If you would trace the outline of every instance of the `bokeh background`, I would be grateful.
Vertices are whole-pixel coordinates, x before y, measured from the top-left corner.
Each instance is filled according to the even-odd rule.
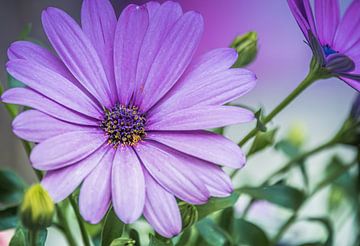
[[[185,10],[196,10],[204,16],[205,22],[205,32],[198,54],[214,48],[228,46],[236,35],[251,31],[257,31],[259,38],[259,51],[256,61],[248,67],[258,75],[258,84],[255,90],[237,101],[256,109],[262,106],[268,112],[289,93],[306,75],[311,57],[311,52],[303,41],[303,36],[291,14],[285,0],[178,0]],[[306,138],[305,149],[309,149],[323,142],[336,132],[348,114],[352,102],[356,94],[354,90],[337,79],[329,79],[315,83],[272,122],[270,126],[281,126],[278,138],[284,137],[293,125],[300,125]],[[6,52],[10,43],[18,39],[20,33],[28,23],[32,23],[31,37],[40,40],[47,46],[48,42],[42,30],[40,18],[42,10],[50,6],[60,7],[79,21],[81,4],[81,0],[0,0],[0,81],[6,87],[6,77],[5,64],[7,60]],[[34,182],[35,179],[24,151],[20,142],[11,131],[11,121],[2,103],[0,105],[0,166],[9,168],[14,170],[29,182]],[[284,162],[285,157],[278,153],[269,150],[250,159],[245,167],[236,178],[236,184],[258,185],[273,170]],[[325,152],[309,160],[307,164],[311,180],[317,181],[321,178],[326,162],[334,151],[341,154],[346,161],[352,159],[354,154],[352,150],[338,148],[331,151]],[[254,220],[258,220],[270,229],[276,227],[276,223],[287,216],[286,212],[261,204],[251,213]],[[351,245],[354,239],[354,217],[351,213],[344,208],[344,220],[336,228],[336,245]],[[288,233],[287,237],[291,238],[297,242],[325,235],[321,227],[315,227],[305,224],[300,224]],[[327,189],[309,203],[302,212],[307,215],[327,215],[326,205]],[[255,125],[249,125],[234,126],[226,129],[226,135],[235,141],[240,139]],[[112,0],[117,12],[130,3],[144,3],[144,1]],[[64,245],[62,240],[55,232],[50,235],[49,245]],[[341,0],[342,13],[351,0]],[[296,172],[291,180],[296,185],[300,182]]]

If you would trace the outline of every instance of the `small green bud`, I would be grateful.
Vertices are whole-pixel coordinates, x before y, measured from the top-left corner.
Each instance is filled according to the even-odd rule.
[[[197,222],[198,218],[198,213],[197,209],[194,205],[186,203],[187,202],[180,202],[179,205],[182,221],[182,225],[183,229],[187,228],[193,225],[193,224]]]
[[[300,123],[294,123],[291,127],[288,133],[288,137],[287,137],[289,141],[293,146],[298,147],[302,146],[305,141],[306,136],[305,132],[305,126]]]
[[[238,54],[238,58],[236,62],[233,66],[234,67],[243,67],[251,63],[256,57],[257,53],[257,49],[258,37],[256,32],[249,32],[244,35],[240,36],[237,36],[232,43],[230,47],[235,49],[236,50]]]
[[[136,242],[136,241],[130,238],[125,238],[121,237],[116,239],[111,242],[110,246],[135,246]]]
[[[43,187],[39,184],[35,184],[29,188],[26,192],[22,203],[20,208],[20,212],[21,220],[24,226],[25,227],[31,230],[35,230],[44,229],[51,225],[52,219],[54,212],[54,204],[52,200],[47,191],[43,189]]]

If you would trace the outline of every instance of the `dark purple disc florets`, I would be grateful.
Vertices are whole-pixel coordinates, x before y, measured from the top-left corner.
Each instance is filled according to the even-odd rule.
[[[145,127],[146,119],[144,114],[135,106],[126,106],[117,104],[111,109],[104,109],[104,117],[100,124],[100,127],[105,133],[108,138],[108,143],[113,145],[116,149],[119,145],[126,146],[134,146],[141,140],[146,136]]]

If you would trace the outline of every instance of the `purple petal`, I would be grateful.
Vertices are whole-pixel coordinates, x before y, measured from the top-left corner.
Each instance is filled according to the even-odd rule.
[[[150,20],[151,20],[160,6],[160,3],[153,1],[148,2],[146,3],[146,7],[148,11]]]
[[[210,192],[210,196],[217,197],[224,197],[228,196],[232,193],[233,189],[232,183],[230,178],[220,167],[208,162],[206,162],[196,158],[192,158],[192,161],[187,163],[188,167],[193,170],[194,174],[200,178]]]
[[[312,12],[311,7],[309,0],[288,0],[288,4],[292,13],[294,16],[297,22],[307,40],[308,38],[308,31],[310,30],[315,36],[317,32],[316,29],[314,19]]]
[[[256,76],[251,72],[245,69],[232,69],[224,71],[201,78],[197,77],[192,79],[186,80],[183,87],[178,89],[178,92],[158,106],[155,107],[153,112],[152,110],[149,115],[156,113],[157,115],[162,114],[162,115],[167,114],[175,110],[179,110],[189,108],[194,105],[199,106],[222,105],[234,100],[244,95],[254,88],[256,84]]]
[[[170,90],[183,73],[189,64],[198,45],[203,32],[203,20],[201,15],[195,12],[187,12],[177,21],[169,32],[156,56],[147,76],[146,82],[140,85],[139,97],[143,99],[141,102],[140,108],[144,111],[148,110]]]
[[[354,0],[348,8],[338,27],[337,31],[335,35],[334,44],[334,48],[342,53],[351,52],[350,50],[360,39],[360,1]]]
[[[147,170],[155,180],[170,192],[179,198],[187,202],[194,204],[202,204],[207,202],[209,196],[209,192],[203,182],[193,172],[187,165],[192,159],[183,155],[181,155],[177,152],[167,147],[153,142],[147,141],[137,145],[136,151]]]
[[[120,103],[127,105],[134,92],[136,80],[136,70],[140,51],[148,25],[149,18],[147,10],[145,6],[129,5],[121,14],[116,29],[115,35],[114,58],[114,67],[117,90]]]
[[[58,120],[48,115],[36,110],[28,110],[18,115],[12,122],[13,131],[18,137],[32,142],[41,142],[45,140],[68,132],[75,131],[85,131],[89,130],[89,127],[79,126],[81,125],[70,124],[63,121]]]
[[[190,131],[166,132],[158,131],[156,132],[150,132],[147,134],[147,138],[161,143],[175,149],[192,156],[214,163],[234,168],[240,168],[244,166],[245,162],[245,156],[241,149],[235,143],[220,135],[205,131]]]
[[[339,23],[340,19],[340,12],[338,0],[315,0],[315,13],[317,28],[318,37],[322,45],[327,45],[332,46],[335,33]]]
[[[93,95],[97,98],[102,105],[110,108],[113,103],[111,100],[112,96],[107,78],[100,60],[94,48],[89,40],[75,21],[71,17],[61,10],[54,8],[49,8],[42,13],[42,23],[49,40],[59,56],[67,67],[78,81]]]
[[[146,196],[144,210],[143,214],[147,221],[151,224],[155,231],[164,237],[170,238],[180,233],[182,227],[182,223],[180,213],[175,197],[164,189],[163,187],[156,182],[146,170],[144,170],[145,181],[146,189]]]
[[[70,81],[75,82],[76,79],[73,76],[68,70],[58,57],[54,56],[51,52],[44,48],[36,44],[32,43],[28,41],[17,41],[12,43],[8,50],[8,56],[10,60],[23,59],[39,64],[61,75]]]
[[[84,159],[72,165],[59,169],[48,171],[44,177],[41,182],[42,186],[47,190],[52,198],[56,203],[61,201],[71,194],[82,182],[87,175],[96,167],[103,157],[109,147],[106,145],[104,145],[96,151]]]
[[[26,106],[31,107],[38,110],[50,115],[58,119],[77,124],[84,125],[94,126],[98,126],[98,123],[95,119],[89,118],[63,106],[44,96],[33,90],[25,88],[14,88],[6,91],[1,95],[1,100],[6,103],[17,104]]]
[[[42,94],[67,107],[91,117],[98,118],[101,114],[101,108],[97,105],[77,87],[67,79],[53,71],[50,70],[38,64],[35,64],[29,61],[19,59],[10,61],[7,64],[7,71],[14,77],[28,86]]]
[[[67,166],[79,161],[88,156],[99,148],[106,140],[102,131],[95,130],[89,131],[79,131],[66,133],[49,139],[35,146],[32,151],[30,158],[32,164],[34,168],[41,170],[52,170]]]
[[[153,115],[148,119],[147,128],[149,130],[198,130],[215,128],[224,126],[252,121],[254,118],[254,114],[250,111],[246,109],[238,107],[228,106],[210,106],[196,107],[197,106],[177,111],[167,114],[161,115],[161,113]]]
[[[111,173],[115,150],[110,147],[108,151],[97,165],[85,179],[81,187],[79,198],[79,206],[80,212],[84,219],[89,222],[93,224],[97,224],[103,218],[107,211],[109,207],[111,199]]]
[[[165,3],[158,7],[156,13],[154,13],[146,33],[140,52],[138,59],[138,64],[136,78],[138,89],[137,87],[135,91],[139,93],[139,89],[143,88],[150,70],[159,51],[162,46],[167,35],[175,23],[182,15],[182,10],[179,4],[174,2],[165,2]],[[135,95],[136,104],[140,104],[142,99],[142,95]]]
[[[96,51],[102,63],[108,79],[112,93],[111,94],[113,103],[117,101],[116,87],[115,82],[114,74],[113,55],[113,51],[115,31],[117,20],[114,10],[109,0],[84,0],[82,5],[81,16],[81,22],[83,31],[87,37],[88,37]]]
[[[140,217],[143,211],[145,199],[145,184],[143,172],[138,158],[133,150],[127,147],[123,148],[120,147],[115,154],[112,170],[112,200],[114,209],[119,218],[125,223],[132,223]]]

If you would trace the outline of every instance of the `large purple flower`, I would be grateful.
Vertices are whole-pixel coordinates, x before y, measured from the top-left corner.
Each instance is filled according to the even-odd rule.
[[[340,16],[340,12],[338,0],[315,0],[315,19],[313,14],[309,0],[287,0],[293,14],[304,35],[312,49],[315,57],[331,74],[337,76],[358,91],[360,91],[360,13],[360,0],[354,0],[341,20]]]
[[[80,212],[87,221],[97,223],[103,218],[111,202],[118,217],[125,223],[131,223],[143,215],[158,233],[166,237],[174,236],[181,231],[181,218],[175,197],[192,204],[204,204],[211,196],[220,197],[228,196],[232,191],[231,180],[218,165],[241,169],[245,162],[245,156],[236,144],[222,136],[204,130],[253,120],[253,113],[245,109],[223,105],[250,91],[255,85],[255,75],[247,70],[230,68],[237,59],[236,51],[228,48],[217,49],[193,59],[203,31],[203,20],[200,14],[192,11],[183,13],[179,4],[172,2],[159,3],[150,2],[142,6],[130,5],[124,10],[118,20],[109,1],[85,0],[82,7],[82,28],[63,11],[53,8],[46,9],[42,15],[43,28],[58,56],[33,43],[21,41],[13,43],[7,52],[10,60],[7,64],[8,72],[28,87],[7,90],[2,97],[3,102],[25,105],[34,109],[23,112],[13,122],[13,129],[16,135],[26,140],[39,143],[34,148],[30,157],[33,167],[47,172],[42,183],[56,202],[63,200],[82,183],[79,200]]]

